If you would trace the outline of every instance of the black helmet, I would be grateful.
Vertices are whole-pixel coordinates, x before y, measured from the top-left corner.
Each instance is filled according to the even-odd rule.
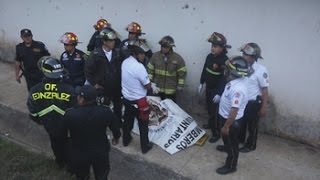
[[[128,45],[127,47],[130,52],[130,54],[140,54],[138,53],[144,54],[145,52],[140,46],[134,45]]]
[[[116,32],[112,29],[108,27],[105,28],[101,30],[99,35],[102,40],[114,40],[118,37],[117,36]]]
[[[175,47],[174,40],[171,36],[164,36],[159,42],[159,43],[161,46],[170,47]]]
[[[43,56],[43,57],[39,59],[38,63],[38,67],[43,73],[47,78],[56,79],[62,78],[64,74],[64,70],[63,67],[58,59],[54,58],[50,56]]]
[[[249,65],[245,59],[241,56],[236,56],[230,59],[231,60],[226,61],[226,69],[229,70],[229,71],[232,76],[237,78],[249,76],[250,72],[250,68]]]

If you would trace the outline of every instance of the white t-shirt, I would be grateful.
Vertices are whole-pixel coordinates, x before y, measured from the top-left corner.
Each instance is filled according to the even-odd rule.
[[[223,93],[220,100],[219,107],[219,113],[223,118],[227,119],[231,110],[232,106],[233,108],[237,108],[239,109],[237,114],[235,120],[237,120],[243,117],[244,111],[246,106],[248,102],[247,90],[247,86],[246,88],[248,78],[246,77],[242,77],[244,78],[240,78],[232,80],[226,85]]]
[[[124,60],[123,64],[122,62],[121,72],[122,70],[121,75],[122,93],[125,99],[132,101],[140,99],[146,96],[147,92],[147,90],[144,86],[151,82],[150,81],[146,70],[142,63],[140,63],[133,57],[131,56]]]
[[[262,65],[255,62],[254,63],[252,66],[254,73],[249,77],[248,82],[247,89],[248,87],[248,99],[249,101],[253,100],[257,100],[256,99],[257,96],[262,94],[261,92],[261,88],[270,86],[269,85],[269,77],[267,69]]]
[[[111,61],[112,55],[112,50],[108,51],[107,52],[104,48],[103,50],[109,62]]]

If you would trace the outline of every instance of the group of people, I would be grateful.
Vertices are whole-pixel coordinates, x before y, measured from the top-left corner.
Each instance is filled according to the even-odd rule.
[[[267,69],[262,65],[257,63],[258,59],[262,59],[261,52],[261,48],[255,43],[247,43],[238,49],[242,52],[242,56],[227,57],[227,49],[232,47],[227,44],[226,38],[221,33],[215,32],[209,37],[208,42],[212,43],[211,52],[207,57],[201,75],[199,88],[197,93],[201,94],[204,84],[206,84],[206,96],[207,110],[210,117],[207,124],[202,125],[204,129],[211,129],[212,136],[209,140],[210,143],[216,143],[221,136],[225,145],[218,145],[217,150],[229,153],[228,154],[225,165],[215,171],[220,174],[228,174],[236,171],[237,164],[239,155],[239,151],[245,153],[255,150],[257,145],[258,125],[259,117],[264,117],[267,111],[268,93],[269,79]],[[239,143],[245,144],[239,150]],[[248,129],[249,134],[246,140],[246,133]]]
[[[68,164],[71,172],[76,174],[78,179],[87,179],[89,175],[89,169],[92,164],[96,179],[106,179],[109,173],[109,154],[110,144],[106,134],[107,126],[111,129],[113,136],[111,143],[117,145],[122,132],[123,146],[128,146],[132,140],[131,132],[133,128],[134,118],[138,120],[141,150],[143,155],[153,148],[148,138],[148,125],[150,109],[146,99],[146,95],[158,95],[162,100],[168,98],[176,102],[176,94],[184,88],[187,69],[183,58],[173,50],[175,43],[171,36],[164,36],[159,42],[161,49],[157,52],[153,53],[147,44],[146,40],[140,38],[143,33],[140,25],[134,21],[127,26],[128,38],[122,41],[119,35],[106,19],[99,19],[94,26],[95,30],[88,44],[86,53],[76,48],[79,42],[77,36],[71,32],[64,33],[60,39],[64,46],[65,50],[61,55],[59,60],[51,56],[43,43],[38,41],[34,41],[31,29],[22,29],[20,33],[23,42],[16,46],[16,60],[15,73],[17,82],[21,83],[22,74],[26,80],[29,93],[28,104],[31,119],[35,122],[44,126],[49,135],[51,146],[55,156],[57,164],[61,167]],[[227,49],[230,48],[225,37],[220,33],[214,32],[207,41],[212,44],[210,53],[207,57],[201,75],[198,91],[200,94],[205,83],[207,109],[210,116],[207,124],[202,127],[206,129],[211,129],[213,135],[208,142],[215,143],[221,136],[225,145],[216,146],[218,150],[227,152],[228,156],[225,165],[216,171],[220,174],[227,174],[236,171],[237,161],[239,153],[239,142],[245,142],[247,127],[249,131],[249,137],[240,152],[249,152],[256,149],[258,126],[258,119],[266,114],[266,109],[268,94],[268,73],[265,67],[256,62],[261,56],[261,48],[255,43],[249,43],[240,48],[242,56],[227,58]],[[121,112],[124,105],[124,114]]]

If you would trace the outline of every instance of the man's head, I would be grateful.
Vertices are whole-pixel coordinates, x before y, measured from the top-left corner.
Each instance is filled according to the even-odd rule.
[[[76,34],[75,34],[71,32],[67,32],[63,34],[60,39],[60,42],[64,44],[64,46],[65,50],[69,53],[72,53],[75,49],[75,48],[79,42],[77,37]]]
[[[89,103],[95,102],[97,97],[97,92],[95,88],[93,86],[89,85],[85,85],[81,87],[77,87],[76,89],[77,99],[79,105],[83,105]]]
[[[227,41],[225,37],[220,33],[216,32],[215,32],[208,38],[208,42],[210,42],[212,44],[211,49],[211,53],[216,56],[220,54],[224,51],[226,51],[227,48],[231,48],[231,46],[229,45],[227,45]]]
[[[261,48],[257,45],[259,44],[254,43],[250,42],[252,43],[248,43],[240,47],[239,50],[243,53],[243,57],[246,59],[249,64],[253,64],[253,62],[258,60],[259,58],[262,59],[263,59],[261,55]]]
[[[172,48],[175,47],[174,39],[170,36],[164,36],[159,42],[159,43],[161,47],[161,53],[166,54],[168,54],[171,50],[172,52]]]
[[[28,45],[32,43],[33,35],[30,29],[22,29],[20,32],[20,36],[24,43]]]
[[[116,32],[112,29],[107,27],[107,28],[102,29],[99,35],[103,43],[103,47],[108,49],[110,50],[114,49],[115,45],[115,41],[117,37],[117,36]]]
[[[128,39],[131,40],[138,39],[138,37],[146,33],[142,33],[142,31],[141,27],[138,23],[134,22],[131,23],[127,26],[126,31],[128,31]]]
[[[145,54],[144,50],[140,47],[135,45],[128,45],[128,49],[129,49],[131,55],[135,57],[138,61],[143,62],[145,58]]]

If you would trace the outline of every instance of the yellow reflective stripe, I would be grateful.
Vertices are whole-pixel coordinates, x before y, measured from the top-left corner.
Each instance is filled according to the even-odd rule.
[[[186,70],[187,70],[185,66],[181,68],[176,71],[181,71],[186,72]]]
[[[185,81],[184,79],[178,79],[178,84],[180,85],[184,85]]]
[[[176,91],[176,89],[160,88],[160,92],[167,94],[174,94]]]
[[[155,74],[159,75],[164,76],[174,77],[177,76],[176,72],[173,72],[172,74],[167,71],[158,69],[155,69]]]
[[[147,68],[151,70],[154,70],[154,65],[153,65],[150,63],[148,63]]]
[[[39,114],[36,113],[30,113],[31,116],[35,117]]]
[[[216,75],[220,75],[221,73],[220,72],[216,72],[211,70],[208,68],[206,68],[206,71],[211,74]]]
[[[65,111],[55,105],[52,105],[44,109],[37,113],[39,117],[41,117],[47,114],[52,111],[55,111],[62,115],[66,114],[65,113]]]

